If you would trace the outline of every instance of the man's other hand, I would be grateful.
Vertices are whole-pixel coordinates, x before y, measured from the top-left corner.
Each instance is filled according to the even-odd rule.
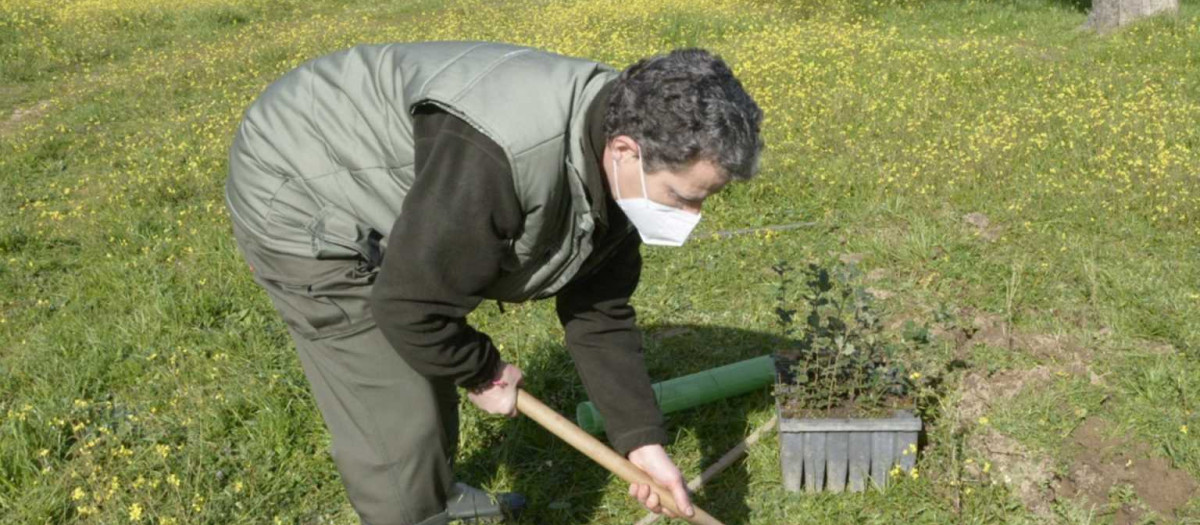
[[[523,380],[523,373],[518,367],[502,361],[499,367],[499,371],[495,378],[475,389],[468,392],[468,399],[475,405],[487,413],[512,417],[516,417],[518,413],[516,407],[518,388]]]
[[[652,444],[640,447],[630,452],[628,457],[631,462],[650,476],[652,480],[672,494],[678,507],[688,516],[694,516],[694,511],[681,473],[660,444]],[[651,512],[662,514],[674,518],[678,516],[661,503],[657,495],[651,490],[648,484],[630,484],[629,494],[636,499]]]

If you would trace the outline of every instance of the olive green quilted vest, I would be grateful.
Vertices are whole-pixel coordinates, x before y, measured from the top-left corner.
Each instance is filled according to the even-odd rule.
[[[432,42],[406,44],[362,45],[309,61],[275,81],[246,111],[231,148],[226,197],[233,219],[261,236],[271,248],[289,254],[320,258],[375,258],[388,249],[385,242],[415,176],[411,112],[416,105],[432,103],[472,124],[496,142],[505,152],[513,172],[515,190],[525,217],[523,232],[514,239],[500,279],[485,292],[485,297],[513,302],[550,296],[570,281],[593,250],[592,234],[599,212],[589,201],[588,194],[604,207],[602,179],[594,160],[585,157],[586,109],[602,86],[618,74],[606,65],[513,45],[473,42]],[[404,256],[400,246],[390,256]]]

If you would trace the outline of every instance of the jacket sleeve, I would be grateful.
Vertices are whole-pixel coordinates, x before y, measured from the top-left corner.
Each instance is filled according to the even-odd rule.
[[[482,300],[481,292],[498,277],[508,241],[520,228],[522,216],[512,183],[511,171],[503,151],[491,140],[457,117],[431,107],[420,109],[414,118],[416,180],[405,197],[402,211],[389,234],[388,247],[372,290],[371,305],[375,320],[388,341],[409,365],[425,376],[447,378],[463,388],[473,388],[493,378],[501,357],[489,337],[467,324],[466,317]]]
[[[558,294],[556,304],[557,313],[566,333],[567,346],[589,398],[604,417],[609,442],[622,456],[645,444],[666,444],[667,438],[662,413],[654,397],[649,376],[644,363],[641,334],[636,325],[635,311],[628,301],[638,285],[641,267],[640,241],[636,233],[627,236],[611,259],[594,273],[579,281],[573,282]]]

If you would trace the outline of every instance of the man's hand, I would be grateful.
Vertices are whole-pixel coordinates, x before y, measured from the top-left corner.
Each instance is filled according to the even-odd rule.
[[[689,517],[694,515],[694,510],[691,504],[682,474],[669,457],[661,445],[653,444],[640,447],[630,452],[628,456],[629,460],[646,473],[660,486],[671,492],[678,507]],[[649,485],[631,484],[629,491],[630,496],[638,499],[641,504],[654,513],[664,514],[669,517],[679,517],[660,502],[658,496],[651,490]]]
[[[488,413],[510,417],[516,417],[518,413],[516,408],[517,396],[517,390],[523,379],[523,373],[519,368],[506,362],[501,361],[498,374],[488,383],[468,392],[468,399],[478,407]]]

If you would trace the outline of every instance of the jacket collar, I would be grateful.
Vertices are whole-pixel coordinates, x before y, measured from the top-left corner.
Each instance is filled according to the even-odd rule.
[[[616,80],[609,80],[597,93],[589,105],[585,115],[585,122],[588,136],[584,142],[584,149],[590,158],[594,158],[594,162],[586,162],[583,169],[587,183],[587,189],[598,227],[605,231],[608,226],[607,210],[608,206],[608,184],[603,165],[603,154],[606,143],[604,129],[604,123],[609,95]]]

